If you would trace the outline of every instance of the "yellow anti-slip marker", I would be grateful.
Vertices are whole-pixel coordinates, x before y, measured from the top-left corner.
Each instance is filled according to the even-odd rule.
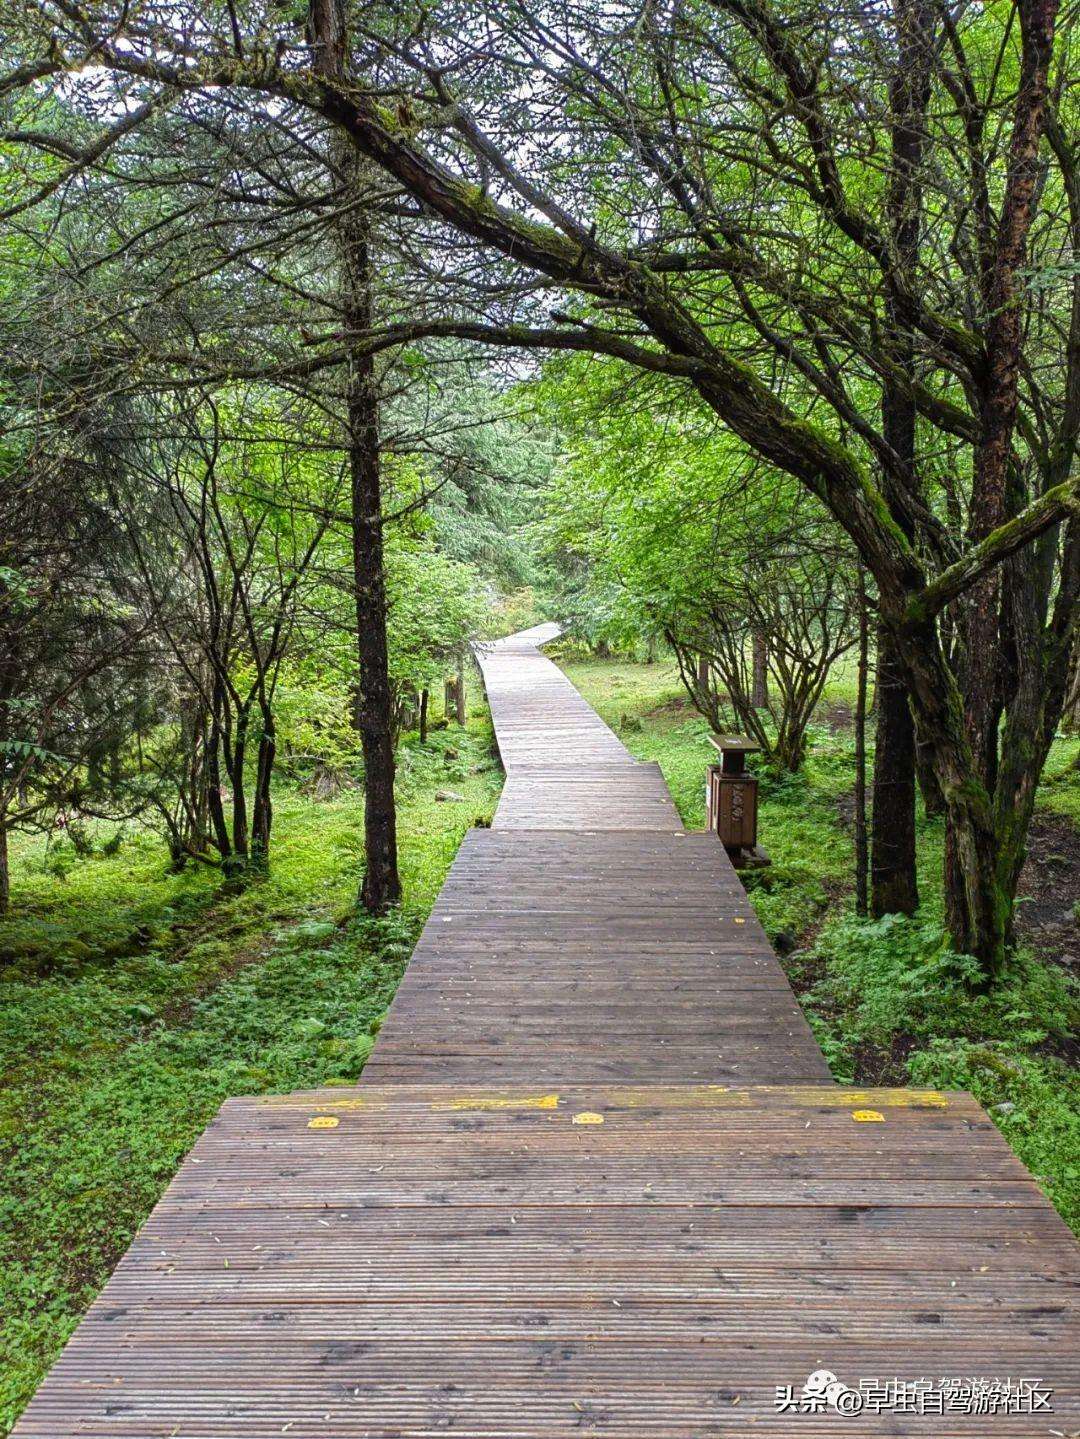
[[[743,1089],[720,1085],[650,1086],[644,1089],[631,1086],[596,1086],[614,1109],[652,1108],[659,1103],[666,1108],[752,1108],[763,1099],[797,1107],[845,1109],[863,1116],[880,1116],[881,1109],[949,1108],[949,1096],[934,1090],[893,1088],[870,1090],[834,1085],[749,1086]],[[332,1098],[325,1096],[319,1101],[321,1110],[383,1110],[407,1107],[410,1102],[422,1104],[430,1112],[531,1110],[556,1111],[564,1097],[557,1093],[519,1095],[505,1091],[489,1094],[461,1095],[446,1099],[426,1099],[420,1096],[389,1097],[384,1090],[373,1095]],[[281,1096],[264,1096],[255,1102],[280,1108]],[[334,1125],[323,1122],[309,1127],[330,1128]],[[859,1104],[875,1108],[854,1109]],[[324,1113],[324,1121],[333,1117]]]
[[[337,1127],[341,1121],[336,1117],[332,1116],[321,1115],[311,1118],[308,1122],[308,1129],[331,1129]]]
[[[512,1110],[516,1109],[557,1110],[561,1097],[556,1093],[520,1096],[509,1094],[461,1096],[445,1100],[428,1100],[426,1106],[429,1111],[438,1112],[465,1110]],[[319,1101],[323,1110],[376,1110],[399,1109],[411,1102],[425,1103],[423,1099],[406,1095],[400,1099],[383,1097],[324,1098]],[[257,1097],[255,1102],[283,1108],[281,1096]],[[309,1127],[333,1127],[337,1120],[332,1123],[309,1123]],[[332,1116],[321,1116],[328,1121]]]
[[[884,1122],[884,1116],[881,1112],[874,1110],[867,1109],[865,1110],[856,1110],[852,1112],[852,1120],[859,1122]]]
[[[944,1109],[949,1107],[948,1096],[938,1091],[915,1089],[898,1089],[862,1090],[838,1086],[831,1088],[824,1086],[777,1087],[775,1093],[789,1096],[792,1103],[802,1106],[828,1105],[846,1108],[858,1103],[872,1104],[881,1108],[917,1108],[928,1107]],[[878,1109],[857,1111],[865,1115],[878,1115]]]
[[[555,1093],[536,1096],[492,1095],[465,1096],[448,1100],[431,1101],[429,1108],[433,1111],[538,1109],[539,1110],[554,1110],[558,1108],[559,1095]]]

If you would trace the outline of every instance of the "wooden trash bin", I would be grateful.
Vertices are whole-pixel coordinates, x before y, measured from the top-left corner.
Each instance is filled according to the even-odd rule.
[[[718,836],[736,867],[760,865],[770,862],[757,845],[758,781],[745,767],[746,755],[759,751],[760,746],[745,736],[724,735],[709,738],[710,742],[720,753],[721,761],[708,767],[706,798],[707,827]]]

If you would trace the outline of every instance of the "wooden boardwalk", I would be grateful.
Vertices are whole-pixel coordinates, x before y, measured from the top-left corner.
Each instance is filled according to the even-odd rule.
[[[537,645],[557,635],[557,626],[545,625],[485,648],[479,657],[507,780],[492,828],[537,831],[644,831],[682,832],[682,825],[658,765],[637,762],[558,669],[538,651]]]
[[[18,1436],[138,1439],[427,1439],[447,1433],[472,1439],[723,1439],[759,1435],[1070,1436],[1080,1428],[1076,1245],[1031,1178],[970,1096],[911,1090],[856,1090],[835,1086],[732,869],[712,837],[684,833],[656,767],[638,764],[536,647],[546,631],[499,644],[482,661],[508,782],[492,829],[467,837],[415,953],[358,1087],[229,1101],[202,1137],[16,1428]],[[932,1412],[793,1412],[776,1395],[825,1367],[856,1390],[862,1380],[1037,1380],[1054,1392],[1037,1413],[964,1412],[961,1400]]]

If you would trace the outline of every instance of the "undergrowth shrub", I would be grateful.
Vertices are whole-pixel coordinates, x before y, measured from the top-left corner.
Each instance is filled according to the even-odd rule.
[[[968,1090],[984,1106],[1022,1160],[1038,1178],[1063,1216],[1080,1231],[1080,1075],[1065,1060],[1080,1017],[1080,992],[1067,971],[1023,951],[1016,953],[993,990],[977,991],[978,967],[970,957],[951,952],[939,923],[889,915],[873,923],[848,917],[830,924],[819,939],[810,959],[825,971],[804,996],[815,1033],[836,1079],[853,1083],[868,1053],[901,1053],[902,1080],[935,1088]]]

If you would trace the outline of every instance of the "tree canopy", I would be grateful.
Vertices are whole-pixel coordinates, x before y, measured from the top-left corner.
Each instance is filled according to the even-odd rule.
[[[677,0],[668,4],[388,4],[83,6],[47,0],[8,18],[4,202],[13,272],[26,275],[10,317],[10,394],[37,425],[149,395],[244,385],[276,389],[327,416],[322,443],[349,451],[361,691],[369,774],[387,772],[390,690],[383,645],[364,654],[364,637],[385,629],[380,479],[360,450],[428,456],[417,504],[429,504],[443,553],[518,583],[535,577],[515,535],[516,502],[475,480],[500,468],[533,485],[549,461],[475,423],[475,380],[456,381],[478,360],[512,387],[543,354],[593,355],[641,379],[616,423],[600,404],[591,436],[576,438],[567,471],[582,479],[561,522],[600,585],[670,635],[708,613],[714,651],[740,597],[773,593],[766,552],[800,591],[829,590],[813,631],[818,652],[850,643],[854,576],[866,575],[878,629],[878,763],[902,811],[914,806],[913,757],[946,811],[950,839],[945,878],[954,942],[992,973],[1001,966],[1035,788],[1066,699],[1080,583],[1080,280],[1075,261],[1080,218],[1073,12],[1053,0],[981,6],[902,0],[885,7],[826,7],[797,0]],[[882,834],[880,903],[914,904],[912,845],[886,860]],[[736,487],[749,498],[722,506],[719,550],[687,510],[719,504]],[[595,384],[585,359],[550,371],[553,385]],[[643,434],[661,413],[663,450]]]

